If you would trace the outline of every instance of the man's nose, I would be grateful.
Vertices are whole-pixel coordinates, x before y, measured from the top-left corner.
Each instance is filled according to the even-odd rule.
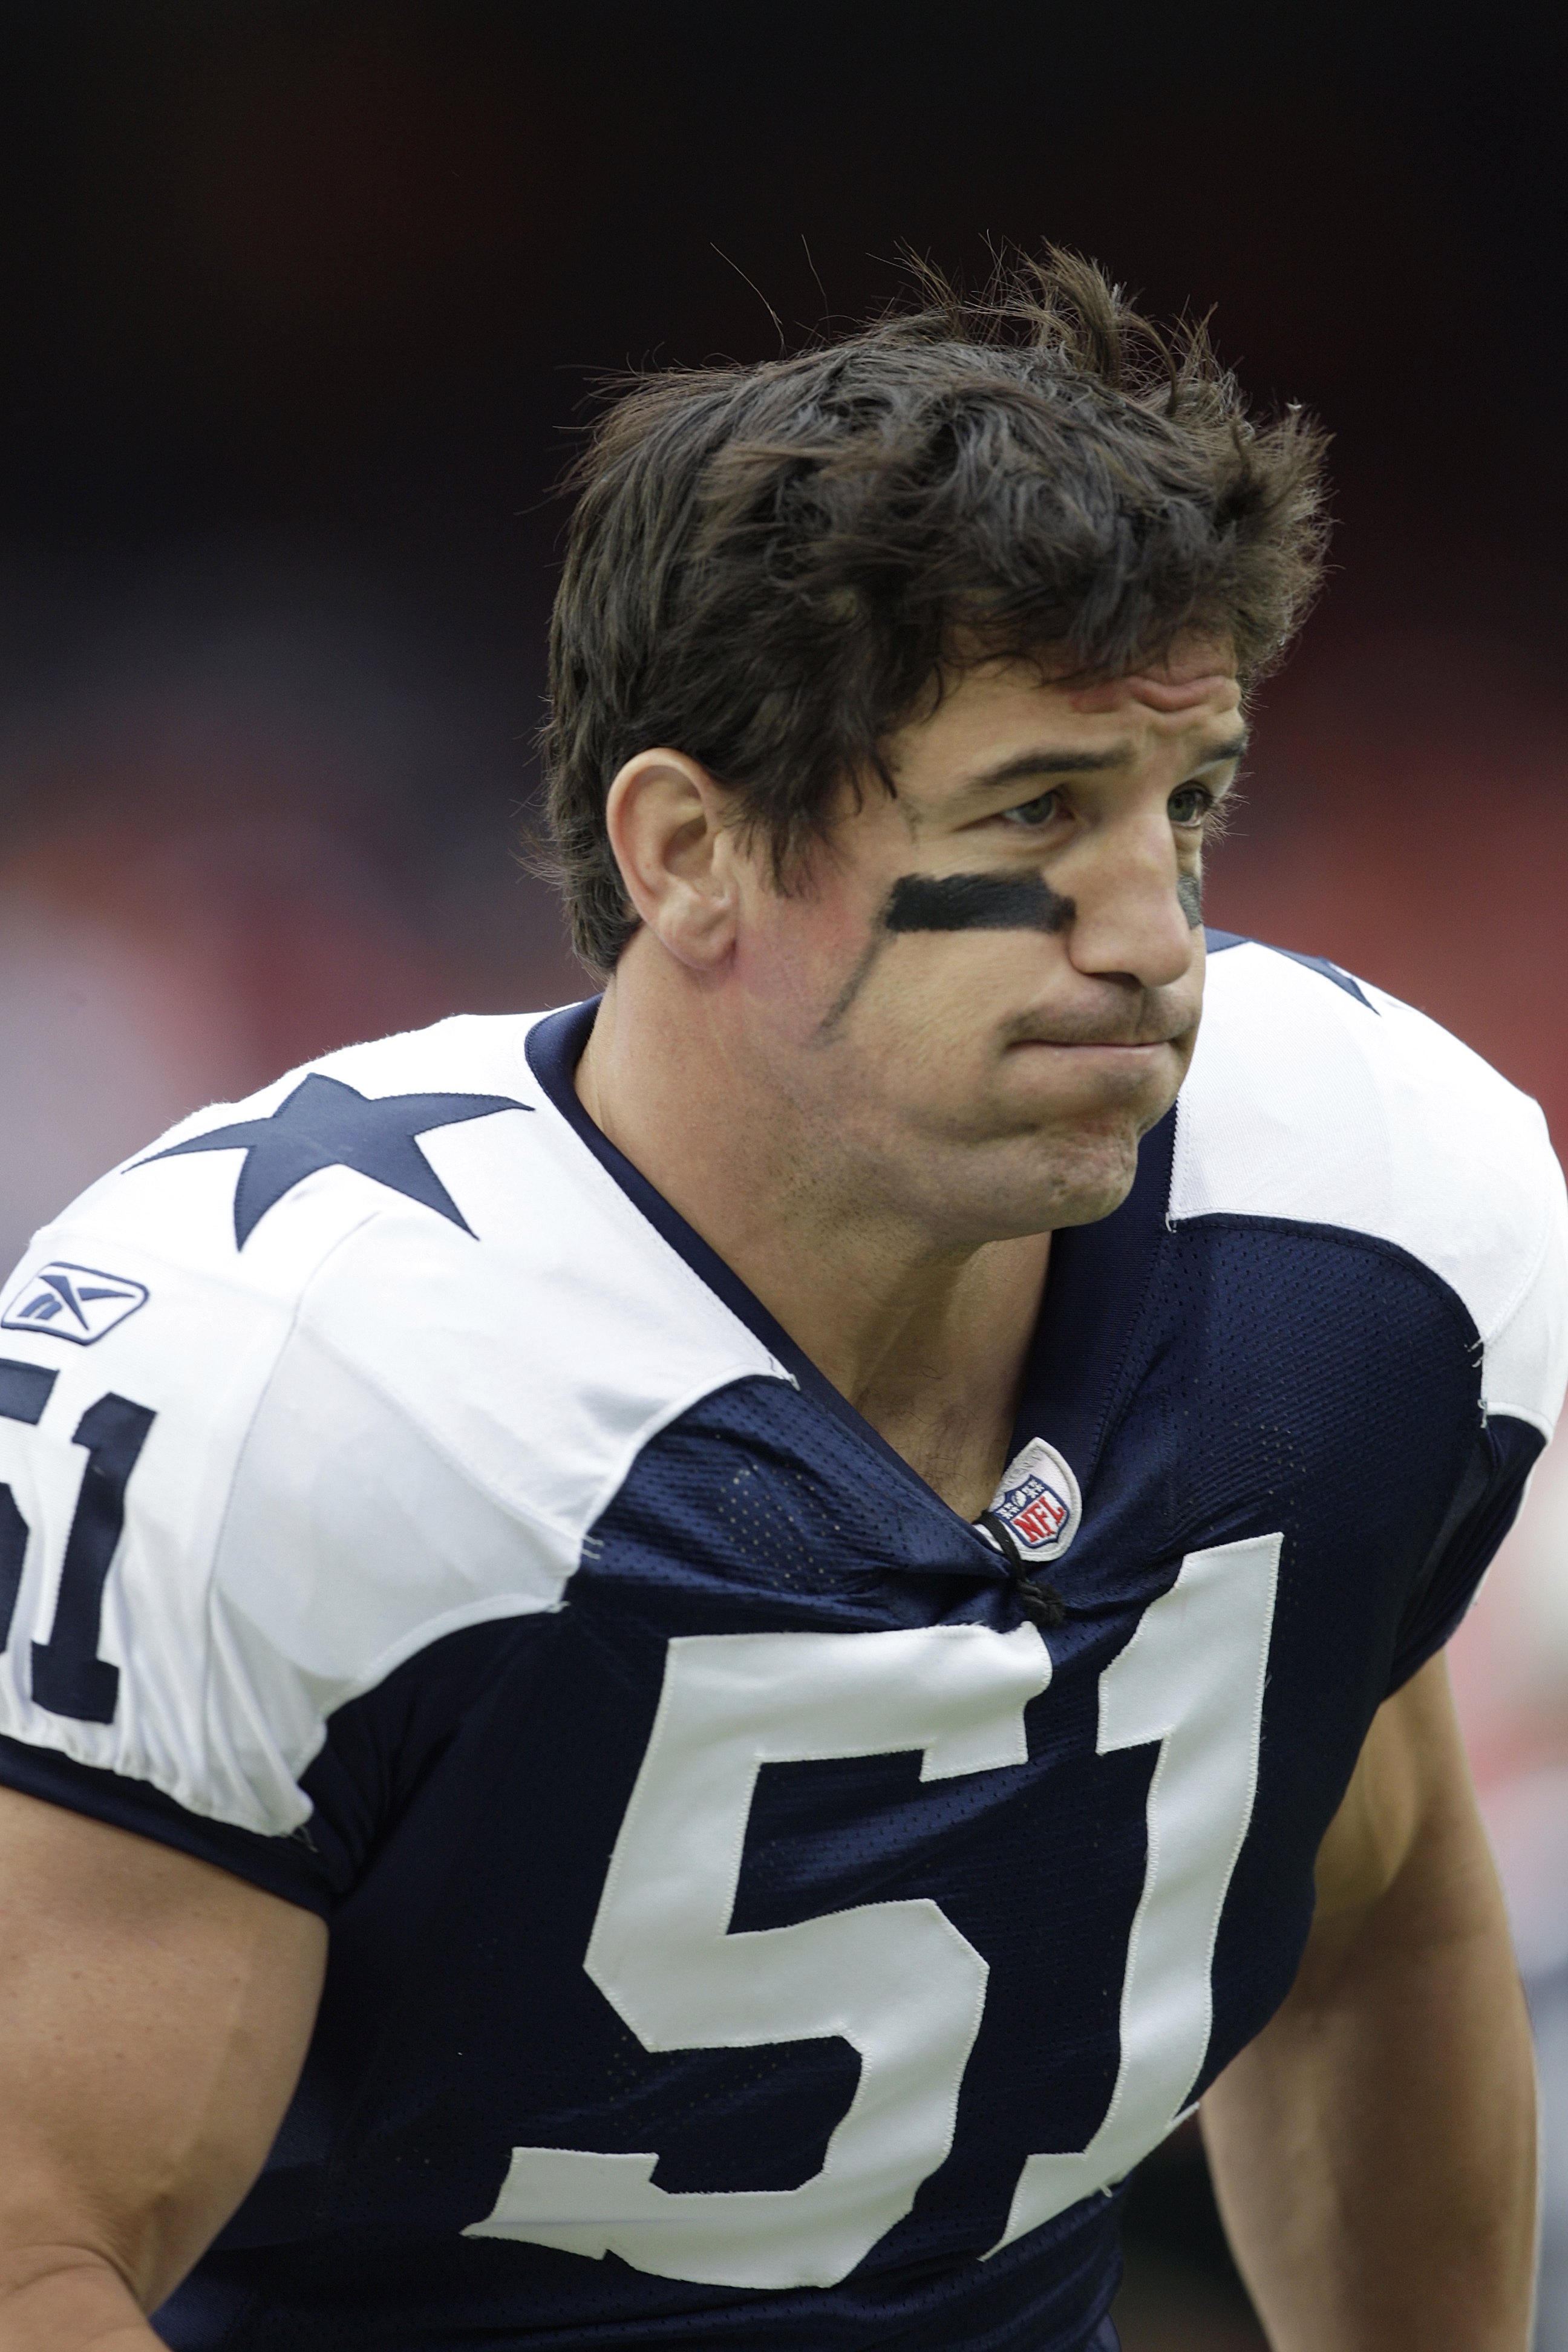
[[[1197,948],[1196,934],[1177,890],[1181,874],[1169,821],[1161,811],[1158,817],[1122,821],[1087,844],[1057,885],[1067,888],[1077,907],[1068,940],[1069,958],[1079,971],[1098,977],[1127,979],[1146,989],[1173,986],[1189,974]]]

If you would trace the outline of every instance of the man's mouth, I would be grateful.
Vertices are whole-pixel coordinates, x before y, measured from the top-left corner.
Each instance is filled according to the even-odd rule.
[[[1010,1046],[1041,1046],[1061,1051],[1151,1054],[1160,1049],[1177,1046],[1190,1032],[1184,1028],[1174,1032],[1162,1031],[1152,1035],[1059,1034],[1026,1030],[1007,1040]]]

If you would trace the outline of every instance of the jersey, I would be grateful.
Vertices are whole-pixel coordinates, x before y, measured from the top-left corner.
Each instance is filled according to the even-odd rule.
[[[1568,1370],[1563,1190],[1538,1109],[1426,1018],[1331,967],[1216,934],[1196,1057],[1115,1214],[1057,1235],[1006,1472],[985,1525],[956,1516],[831,1388],[736,1276],[587,1119],[572,1078],[594,1012],[471,1018],[331,1055],[235,1108],[204,1111],[94,1187],[39,1237],[0,1303],[0,1779],[201,1857],[331,1920],[327,1985],[300,2083],[261,2179],[155,2325],[184,2352],[739,2350],[1077,2352],[1097,2336],[1115,2286],[1118,2187],[1285,1997],[1310,1925],[1314,1857],[1378,1706],[1446,1642],[1512,1516]],[[1059,1624],[1025,1603],[1042,1580],[1061,1594]]]

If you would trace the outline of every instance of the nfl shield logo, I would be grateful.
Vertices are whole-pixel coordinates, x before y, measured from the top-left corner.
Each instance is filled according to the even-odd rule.
[[[1032,1562],[1058,1559],[1073,1539],[1081,1517],[1082,1504],[1075,1475],[1063,1456],[1044,1439],[1034,1439],[1010,1463],[990,1509],[1005,1524],[1022,1555]]]
[[[150,1294],[141,1283],[66,1262],[49,1262],[33,1273],[13,1296],[0,1318],[0,1328],[41,1332],[84,1346],[92,1344],[142,1307]]]

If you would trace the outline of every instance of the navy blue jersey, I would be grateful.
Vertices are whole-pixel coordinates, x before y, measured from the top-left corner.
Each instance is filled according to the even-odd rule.
[[[1563,1192],[1536,1108],[1423,1017],[1328,967],[1216,935],[1203,1035],[1177,1109],[1144,1140],[1134,1192],[1111,1218],[1058,1235],[1011,1453],[988,1527],[963,1522],[847,1407],[722,1263],[590,1124],[571,1083],[593,1011],[468,1020],[331,1055],[237,1108],[203,1112],[96,1187],[40,1237],[0,1303],[0,1779],[214,1862],[331,1919],[329,1979],[301,2082],[260,2181],[156,2326],[184,2352],[541,2352],[723,2351],[1080,2352],[1114,2292],[1117,2186],[1280,2003],[1309,1932],[1314,1857],[1378,1705],[1447,1639],[1500,1538],[1559,1404],[1565,1360]],[[1059,1625],[1029,1613],[1025,1575],[1060,1591]]]

